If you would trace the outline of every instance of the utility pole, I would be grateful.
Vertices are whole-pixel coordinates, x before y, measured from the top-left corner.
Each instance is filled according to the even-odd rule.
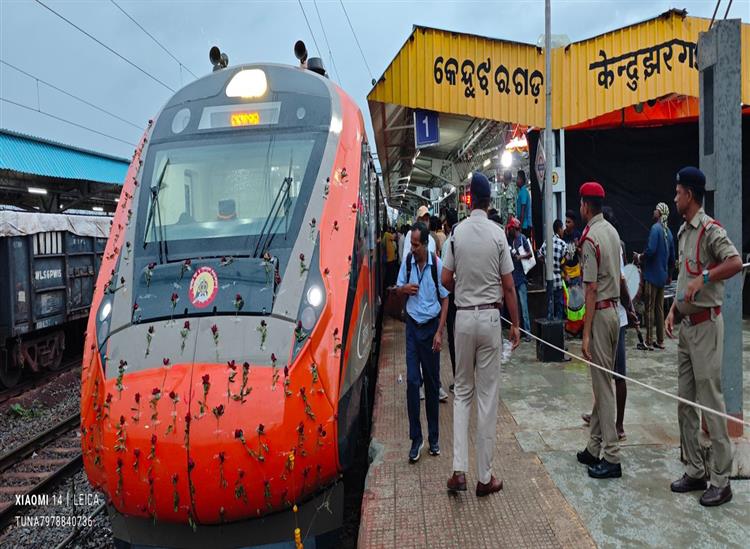
[[[551,63],[551,0],[545,0],[545,80],[546,98],[544,140],[545,156],[544,209],[544,231],[546,247],[545,262],[548,319],[554,310],[553,239],[553,207],[552,168],[548,160],[554,156],[549,152],[554,151],[554,138],[552,128],[552,86]]]

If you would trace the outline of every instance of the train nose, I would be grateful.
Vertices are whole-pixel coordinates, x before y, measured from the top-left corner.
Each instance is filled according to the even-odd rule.
[[[211,524],[258,516],[292,505],[335,479],[337,475],[334,412],[320,382],[300,363],[286,368],[230,362],[226,364],[175,364],[161,369],[138,372],[119,380],[113,380],[105,401],[107,416],[103,421],[104,447],[116,450],[104,454],[108,492],[116,508],[122,513],[168,520]],[[126,386],[127,392],[119,393],[116,388]]]

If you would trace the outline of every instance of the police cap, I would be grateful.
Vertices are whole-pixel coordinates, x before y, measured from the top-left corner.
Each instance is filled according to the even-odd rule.
[[[705,192],[705,186],[706,182],[704,173],[696,167],[689,166],[681,169],[676,175],[676,183],[684,187],[692,189],[701,192]]]
[[[481,172],[473,172],[471,178],[470,191],[472,196],[477,199],[486,199],[491,197],[491,190],[489,181]]]
[[[579,194],[582,198],[584,197],[595,198],[605,198],[605,192],[601,184],[597,182],[587,182],[582,184],[579,190]]]

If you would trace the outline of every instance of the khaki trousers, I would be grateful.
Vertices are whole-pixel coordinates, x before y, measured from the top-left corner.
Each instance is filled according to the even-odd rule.
[[[477,401],[476,455],[478,480],[483,483],[489,483],[492,475],[492,462],[495,446],[497,422],[498,395],[501,361],[502,341],[499,309],[477,311],[473,310],[465,311],[459,310],[456,314],[455,339],[457,360],[454,393],[454,447],[453,470],[467,472],[469,458],[468,435],[469,421],[472,402],[475,396]]]
[[[663,346],[664,340],[664,288],[659,288],[653,285],[648,282],[644,281],[644,322],[646,330],[646,343],[651,344],[655,342]],[[654,331],[656,336],[656,340],[654,340]]]
[[[721,372],[724,328],[723,317],[720,315],[711,320],[692,326],[684,320],[680,328],[678,350],[678,395],[684,398],[721,412],[725,412],[725,404],[721,387]],[[710,482],[721,489],[727,485],[731,467],[731,444],[729,439],[726,420],[712,413],[703,414],[711,438],[713,459],[710,465]],[[686,473],[693,478],[703,478],[706,473],[701,455],[699,440],[700,419],[698,410],[690,405],[678,403],[678,416],[683,453],[687,462]]]
[[[595,403],[592,412],[590,424],[590,438],[587,448],[594,457],[601,457],[614,464],[620,463],[619,444],[616,428],[616,406],[612,382],[612,375],[608,372],[613,370],[617,349],[619,334],[619,321],[616,307],[605,309],[597,310],[593,320],[590,348],[593,362],[609,370],[605,371],[590,366]]]

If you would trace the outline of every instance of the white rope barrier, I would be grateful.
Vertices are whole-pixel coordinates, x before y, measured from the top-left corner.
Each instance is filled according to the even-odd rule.
[[[707,407],[698,403],[670,393],[635,379],[631,378],[608,369],[558,347],[551,343],[519,327],[520,331],[547,346],[593,367],[606,372],[616,377],[635,384],[682,403],[716,415],[738,424],[750,427],[750,423],[738,418],[725,413]],[[502,319],[511,325],[511,321],[501,315]]]

